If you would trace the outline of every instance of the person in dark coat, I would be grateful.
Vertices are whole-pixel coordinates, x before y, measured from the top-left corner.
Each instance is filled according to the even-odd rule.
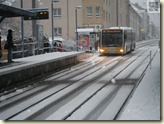
[[[57,42],[54,42],[54,52],[57,52],[58,46]]]
[[[2,53],[2,52],[1,39],[1,35],[0,37],[0,62],[3,54]]]
[[[13,43],[13,39],[12,32],[14,32],[10,29],[9,28],[7,37],[8,51],[8,63],[11,63],[15,61],[12,61],[13,55],[12,51],[13,51],[14,44]]]

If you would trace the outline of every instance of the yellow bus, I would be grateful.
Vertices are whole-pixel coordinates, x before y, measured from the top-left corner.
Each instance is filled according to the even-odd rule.
[[[124,55],[129,52],[135,49],[136,45],[136,31],[133,29],[129,27],[110,27],[112,28],[103,29],[101,35],[100,48],[99,53],[100,51],[100,55],[113,54],[119,54]]]

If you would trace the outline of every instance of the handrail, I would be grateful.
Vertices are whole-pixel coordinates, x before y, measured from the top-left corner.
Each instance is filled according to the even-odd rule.
[[[42,54],[50,52],[60,52],[58,51],[59,47],[56,47],[49,44],[49,47],[44,47],[44,44],[41,45],[43,46],[39,48],[38,43],[39,42],[32,42],[28,43],[24,43],[24,48],[26,49],[22,50],[22,44],[15,44],[13,45],[17,48],[15,49],[14,49],[12,53],[13,53],[13,58],[22,58],[22,54],[24,50],[25,57],[31,56],[34,55]],[[61,52],[69,52],[76,51],[76,45],[72,44],[70,44],[63,42],[65,43],[61,43],[62,45]],[[77,48],[80,50],[78,51],[88,51],[90,52],[89,46],[88,48],[79,48],[81,47]],[[5,53],[3,50],[3,55],[6,55],[7,54],[7,50]]]

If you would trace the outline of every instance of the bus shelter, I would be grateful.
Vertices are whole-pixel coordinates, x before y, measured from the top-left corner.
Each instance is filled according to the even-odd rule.
[[[93,28],[85,28],[83,29],[79,29],[77,30],[78,34],[78,45],[79,49],[81,49],[85,51],[96,50],[98,49],[99,39],[100,41],[100,34],[99,36],[100,32],[99,31],[95,31],[95,29]]]
[[[30,10],[25,10],[23,9],[10,6],[4,4],[0,4],[0,25],[1,23],[5,18],[18,17],[36,17],[36,13],[34,12],[28,11]],[[7,54],[3,54],[3,57],[2,60],[6,60],[7,58]],[[3,53],[4,53],[8,52],[4,49],[3,45],[2,47]]]

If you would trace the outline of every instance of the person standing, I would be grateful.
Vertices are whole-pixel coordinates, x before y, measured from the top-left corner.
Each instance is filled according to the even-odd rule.
[[[57,42],[55,40],[54,45],[54,52],[57,52],[58,46]]]
[[[2,50],[1,39],[1,35],[0,37],[0,60],[1,60],[3,53],[2,55]]]
[[[62,46],[60,42],[58,49],[59,52],[62,52]]]
[[[8,63],[11,63],[15,61],[12,61],[13,55],[12,51],[13,51],[14,44],[13,43],[13,39],[12,32],[14,32],[10,29],[9,28],[7,37],[8,51]]]

